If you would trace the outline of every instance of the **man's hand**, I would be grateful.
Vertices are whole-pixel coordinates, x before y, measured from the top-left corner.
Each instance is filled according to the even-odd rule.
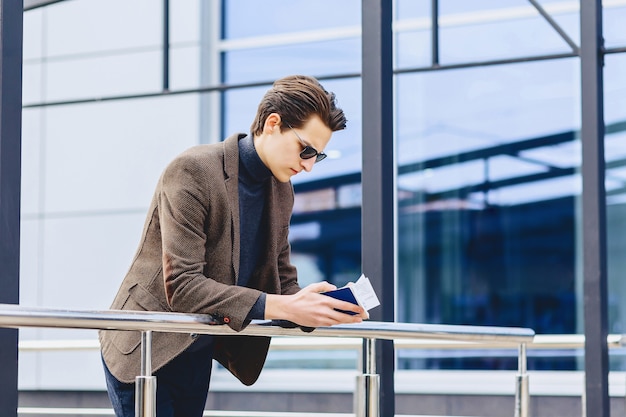
[[[320,294],[322,292],[335,290],[335,286],[327,282],[320,282],[309,285],[294,295],[284,295],[266,294],[265,318],[272,320],[279,319],[292,321],[302,326],[313,327],[322,327],[345,323],[361,323],[362,319],[368,317],[367,313],[360,306]],[[353,316],[336,310],[350,311],[357,314]]]

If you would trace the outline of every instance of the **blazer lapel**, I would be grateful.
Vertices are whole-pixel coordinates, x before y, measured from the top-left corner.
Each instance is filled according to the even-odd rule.
[[[239,212],[238,189],[239,150],[238,145],[238,141],[247,135],[243,134],[236,134],[229,137],[223,142],[224,150],[224,164],[225,182],[231,214],[232,246],[232,266],[234,271],[235,283],[237,283],[238,279],[240,259],[240,219]]]

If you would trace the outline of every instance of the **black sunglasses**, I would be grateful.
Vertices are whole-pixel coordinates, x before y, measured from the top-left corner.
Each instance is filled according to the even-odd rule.
[[[327,156],[324,152],[319,152],[314,148],[306,143],[298,134],[290,124],[286,124],[294,133],[304,147],[300,154],[300,159],[310,159],[315,157],[315,163],[319,162],[325,159]]]

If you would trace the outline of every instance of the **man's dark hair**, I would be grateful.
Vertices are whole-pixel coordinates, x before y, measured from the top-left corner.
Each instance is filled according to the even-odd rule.
[[[334,93],[326,91],[314,77],[299,75],[293,75],[276,80],[271,89],[266,92],[258,107],[257,114],[251,127],[252,135],[258,135],[262,133],[265,121],[270,114],[275,113],[280,114],[282,121],[281,130],[289,125],[294,128],[299,128],[313,115],[318,115],[324,124],[333,131],[341,130],[346,127],[346,118],[341,108],[337,107]]]

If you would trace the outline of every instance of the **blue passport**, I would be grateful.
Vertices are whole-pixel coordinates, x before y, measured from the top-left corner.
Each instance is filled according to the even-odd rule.
[[[360,306],[366,311],[366,316],[369,317],[367,311],[381,304],[380,303],[368,278],[361,274],[361,277],[355,282],[331,291],[320,293],[328,296]],[[336,309],[337,310],[350,315],[357,315],[354,312]]]
[[[358,302],[351,288],[349,287],[343,287],[332,291],[324,292],[322,294],[344,301],[346,301],[356,305],[358,305]],[[352,315],[356,315],[357,313],[350,311],[343,310],[337,309],[337,311]]]

